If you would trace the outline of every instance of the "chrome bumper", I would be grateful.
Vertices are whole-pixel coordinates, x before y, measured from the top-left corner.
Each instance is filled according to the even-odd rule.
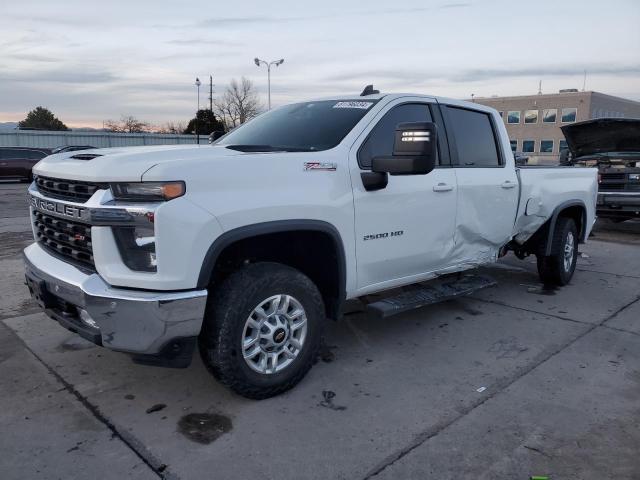
[[[39,244],[32,244],[24,250],[24,254],[27,282],[33,295],[49,315],[67,328],[107,348],[139,355],[158,355],[176,340],[196,337],[200,333],[207,299],[207,290],[197,290],[169,292],[133,290],[113,287],[104,282],[98,274],[83,271],[49,254]]]

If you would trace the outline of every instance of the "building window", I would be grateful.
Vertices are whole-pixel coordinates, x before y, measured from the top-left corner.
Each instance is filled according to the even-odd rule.
[[[552,153],[553,151],[554,141],[552,140],[541,140],[540,147],[540,152],[543,153]]]
[[[565,123],[569,123],[574,122],[576,121],[577,109],[575,108],[563,108],[562,111],[562,122]]]
[[[520,111],[509,111],[507,116],[508,118],[508,124],[519,124],[520,122]]]
[[[557,109],[546,109],[544,110],[543,111],[543,123],[555,123],[556,121],[557,113]]]
[[[517,140],[511,140],[510,143],[512,152],[514,152],[515,153],[517,149]]]
[[[522,145],[522,149],[523,153],[531,153],[535,151],[535,141],[533,140],[523,140]]]
[[[560,140],[559,143],[559,151],[561,152],[566,149],[568,148],[568,146],[566,140]]]
[[[527,124],[534,124],[538,122],[538,110],[526,110],[525,112],[524,119],[524,123]]]

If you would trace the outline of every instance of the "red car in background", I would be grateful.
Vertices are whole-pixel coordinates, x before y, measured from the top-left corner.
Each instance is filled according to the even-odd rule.
[[[33,166],[43,158],[51,153],[48,149],[24,147],[0,147],[0,179],[28,181],[32,181],[32,175],[31,171]]]

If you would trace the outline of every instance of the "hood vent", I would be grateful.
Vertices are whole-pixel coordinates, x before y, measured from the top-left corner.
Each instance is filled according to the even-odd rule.
[[[86,153],[84,154],[77,154],[70,157],[72,159],[80,160],[84,160],[86,161],[94,159],[94,158],[102,156],[103,155],[97,154],[92,154]]]

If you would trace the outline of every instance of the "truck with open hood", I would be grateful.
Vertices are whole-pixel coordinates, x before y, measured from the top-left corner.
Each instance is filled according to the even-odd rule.
[[[561,127],[566,139],[572,163],[598,167],[598,182],[597,216],[605,218],[609,218],[615,221],[622,221],[640,217],[640,119],[614,118],[603,118],[566,125]]]
[[[301,102],[269,110],[208,145],[155,146],[88,150],[50,155],[34,168],[35,179],[29,189],[31,218],[35,242],[24,250],[27,284],[33,296],[52,319],[98,345],[130,354],[136,362],[177,367],[189,366],[195,348],[215,378],[245,397],[264,398],[281,393],[301,380],[316,360],[327,319],[339,320],[344,301],[411,285],[406,294],[370,303],[367,311],[383,317],[473,289],[466,276],[450,275],[493,262],[511,250],[521,257],[535,254],[542,282],[566,286],[575,271],[579,243],[587,240],[595,218],[597,170],[589,168],[517,168],[506,131],[497,110],[475,103],[415,94],[381,94],[368,87],[361,95]],[[435,280],[449,283],[439,290],[428,287]]]

